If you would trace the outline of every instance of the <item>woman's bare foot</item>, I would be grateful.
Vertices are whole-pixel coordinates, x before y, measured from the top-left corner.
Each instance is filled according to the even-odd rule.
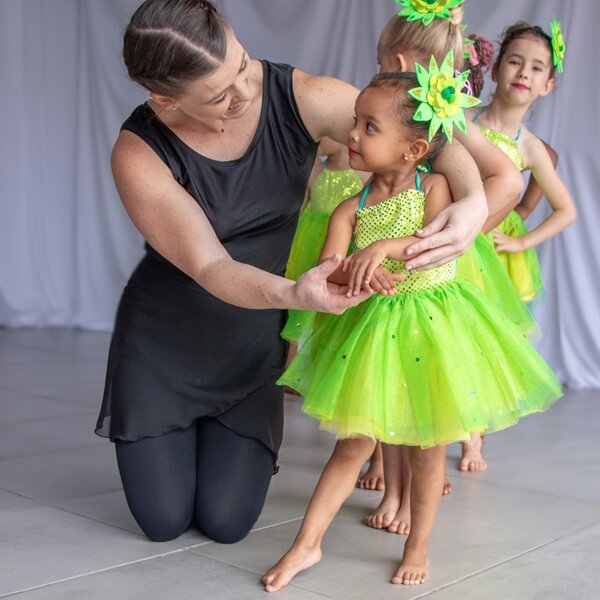
[[[478,472],[482,471],[487,468],[487,464],[482,456],[483,436],[477,433],[473,433],[469,442],[462,442],[462,455],[459,467],[459,471]]]
[[[288,552],[263,576],[262,581],[267,592],[274,592],[278,591],[287,585],[293,578],[296,574],[317,564],[321,559],[322,553],[320,547],[310,549],[292,546]]]
[[[391,582],[394,584],[415,585],[425,583],[429,577],[429,562],[427,552],[412,551],[409,549],[405,548],[404,555],[398,569],[394,575]]]
[[[385,489],[383,465],[383,461],[372,457],[370,462],[370,466],[363,476],[359,477],[356,484],[357,488],[368,490],[384,491]]]
[[[399,509],[400,503],[396,498],[386,498],[385,495],[381,502],[377,508],[373,513],[367,515],[363,520],[366,525],[372,528],[379,529],[387,529],[391,524],[395,516]]]

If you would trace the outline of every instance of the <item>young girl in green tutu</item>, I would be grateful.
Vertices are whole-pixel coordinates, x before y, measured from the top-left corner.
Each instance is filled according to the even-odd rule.
[[[415,234],[453,201],[445,178],[420,167],[439,152],[445,143],[439,126],[451,140],[453,123],[465,128],[462,108],[474,100],[460,92],[467,74],[455,77],[451,52],[439,69],[433,60],[429,71],[419,67],[417,74],[385,73],[377,75],[356,101],[356,124],[348,141],[351,167],[375,173],[371,182],[362,193],[342,203],[333,213],[321,258],[344,252],[352,240],[354,251],[334,278],[348,282],[350,294],[375,288],[383,291],[340,316],[319,315],[311,335],[279,382],[295,389],[304,396],[303,411],[319,420],[321,427],[336,434],[337,443],[317,485],[297,537],[289,551],[262,578],[267,591],[278,591],[298,573],[321,559],[321,543],[326,530],[354,486],[359,469],[377,442],[408,446],[408,457],[413,476],[411,491],[412,525],[400,564],[392,578],[392,583],[417,584],[425,582],[429,575],[428,544],[442,494],[445,444],[468,439],[472,432],[488,433],[512,426],[524,415],[543,410],[561,395],[560,384],[548,366],[509,318],[490,303],[475,285],[455,278],[456,264],[452,262],[427,271],[406,272],[402,264]],[[407,273],[404,281],[391,283],[389,273]]]
[[[551,25],[551,36],[540,27],[519,22],[504,31],[500,45],[500,49],[492,70],[492,77],[496,87],[491,103],[470,116],[485,136],[508,156],[521,171],[529,170],[552,208],[551,214],[533,230],[528,231],[522,217],[532,211],[531,207],[519,205],[491,234],[497,251],[512,281],[524,301],[531,302],[543,288],[535,247],[557,235],[575,220],[576,208],[570,193],[557,173],[544,143],[523,125],[523,120],[537,98],[549,95],[555,84],[555,73],[562,70],[565,46],[558,21],[554,20]]]

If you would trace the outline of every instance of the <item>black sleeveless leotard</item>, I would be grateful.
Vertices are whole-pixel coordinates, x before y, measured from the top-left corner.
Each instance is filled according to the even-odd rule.
[[[287,349],[279,334],[285,322],[285,311],[241,309],[216,299],[146,243],[146,253],[127,284],[119,305],[110,349],[104,396],[96,432],[113,440],[134,441],[189,426],[194,420],[206,416],[216,417],[236,433],[257,439],[276,454],[281,444],[283,416],[282,392],[274,383],[282,371]],[[317,146],[303,124],[293,95],[291,66],[263,61],[263,98],[259,124],[251,144],[240,159],[220,162],[197,154],[160,121],[147,104],[137,107],[121,128],[134,133],[148,143],[169,168],[178,182],[193,196],[205,212],[218,237],[233,259],[278,275],[284,273],[298,217]]]

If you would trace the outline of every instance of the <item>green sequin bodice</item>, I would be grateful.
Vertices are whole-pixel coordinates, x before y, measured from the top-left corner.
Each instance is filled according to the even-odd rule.
[[[404,237],[413,235],[416,230],[422,227],[424,218],[425,202],[425,195],[414,188],[403,192],[383,202],[358,209],[356,213],[356,223],[353,238],[354,247],[358,250],[363,249],[378,240]],[[383,265],[389,270],[396,273],[401,272],[408,274],[407,279],[396,284],[398,291],[406,293],[417,292],[429,289],[448,283],[455,278],[456,266],[455,260],[438,268],[420,272],[408,272],[404,269],[403,262],[385,259]]]
[[[324,168],[315,180],[311,189],[310,202],[307,207],[308,210],[317,213],[331,214],[336,207],[344,200],[358,193],[363,188],[363,184],[359,176],[352,169],[344,170],[332,170]]]
[[[520,152],[517,141],[500,131],[480,126],[481,133],[511,159],[515,165],[520,171],[523,170],[521,153]]]

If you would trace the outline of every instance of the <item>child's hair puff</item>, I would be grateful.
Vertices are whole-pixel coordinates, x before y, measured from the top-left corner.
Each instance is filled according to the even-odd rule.
[[[465,45],[466,51],[470,54],[466,61],[466,68],[470,69],[469,80],[471,82],[472,94],[479,99],[485,82],[485,74],[490,70],[494,63],[494,46],[492,42],[485,38],[476,34],[469,34],[468,39],[473,43]]]

